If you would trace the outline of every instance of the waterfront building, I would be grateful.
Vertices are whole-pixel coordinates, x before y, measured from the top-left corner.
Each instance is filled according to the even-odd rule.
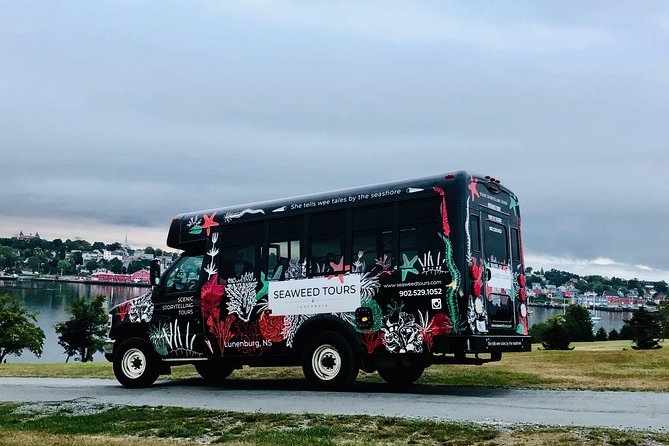
[[[25,241],[27,241],[35,239],[39,240],[40,238],[39,233],[37,232],[33,235],[34,234],[25,235],[21,230],[18,236],[17,235],[18,240]]]

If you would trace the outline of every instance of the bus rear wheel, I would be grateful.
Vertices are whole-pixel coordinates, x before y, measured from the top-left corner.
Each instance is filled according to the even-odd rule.
[[[228,376],[234,371],[234,367],[230,365],[214,362],[199,362],[194,364],[198,373],[208,384],[215,385],[221,385]]]
[[[336,332],[324,332],[314,336],[305,346],[302,362],[303,372],[308,383],[313,388],[327,390],[335,390],[347,388],[353,384],[359,371],[359,359],[345,338]]]
[[[392,386],[400,387],[407,386],[416,382],[422,375],[425,369],[425,366],[396,366],[394,367],[379,367],[377,370],[382,379]]]
[[[155,382],[159,375],[159,365],[160,359],[149,342],[141,338],[134,337],[127,339],[120,344],[114,356],[113,365],[113,370],[117,379],[124,387],[131,388],[141,388],[150,386]]]

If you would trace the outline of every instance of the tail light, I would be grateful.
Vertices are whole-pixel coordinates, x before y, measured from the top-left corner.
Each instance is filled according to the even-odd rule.
[[[520,289],[519,292],[519,297],[521,302],[525,302],[527,297],[527,294],[525,289]]]
[[[474,297],[478,297],[481,295],[482,283],[480,282],[475,282],[474,284],[473,282],[472,292]]]
[[[480,276],[480,270],[478,266],[479,265],[473,264],[470,267],[470,274],[472,279],[474,280],[478,280]]]
[[[526,285],[526,278],[524,274],[520,274],[518,277],[518,282],[521,287],[525,287]]]

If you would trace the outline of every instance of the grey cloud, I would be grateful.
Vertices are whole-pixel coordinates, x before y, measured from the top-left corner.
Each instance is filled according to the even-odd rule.
[[[275,8],[267,13],[241,3],[233,7],[205,1],[203,8],[161,4],[132,8],[116,3],[81,3],[75,11],[37,3],[31,8],[7,7],[12,20],[0,18],[0,52],[8,62],[0,73],[0,148],[5,166],[0,201],[1,215],[17,217],[91,218],[108,223],[161,228],[175,213],[427,175],[463,168],[502,178],[521,198],[526,249],[545,255],[591,258],[602,257],[668,269],[669,262],[658,247],[668,245],[666,232],[668,183],[661,178],[662,168],[669,165],[667,126],[669,95],[669,59],[665,56],[669,31],[657,17],[669,15],[666,5],[650,2],[638,8],[619,3],[581,5],[578,11],[546,3],[523,2],[480,9],[464,4],[408,6],[403,33],[415,30],[427,11],[437,11],[438,19],[473,24],[488,31],[522,22],[527,30],[565,30],[575,42],[560,46],[554,38],[543,50],[540,42],[525,42],[531,35],[513,34],[519,44],[501,49],[480,38],[475,45],[453,38],[388,39],[383,33],[396,13],[378,13],[370,27],[363,28],[364,8],[349,26],[313,18],[328,11],[315,6],[294,20]]]

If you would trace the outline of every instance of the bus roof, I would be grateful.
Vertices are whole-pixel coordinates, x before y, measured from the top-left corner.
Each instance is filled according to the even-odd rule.
[[[473,181],[482,182],[490,182],[489,177],[485,178],[465,171],[458,171],[453,173],[389,183],[378,184],[268,201],[224,207],[180,214],[173,217],[166,244],[173,248],[185,250],[203,249],[205,241],[213,228],[240,220],[247,221],[315,212],[332,211],[364,203],[368,205],[424,195],[434,196],[433,187],[441,187],[456,194],[463,191]],[[497,187],[509,194],[513,194],[501,185]]]

